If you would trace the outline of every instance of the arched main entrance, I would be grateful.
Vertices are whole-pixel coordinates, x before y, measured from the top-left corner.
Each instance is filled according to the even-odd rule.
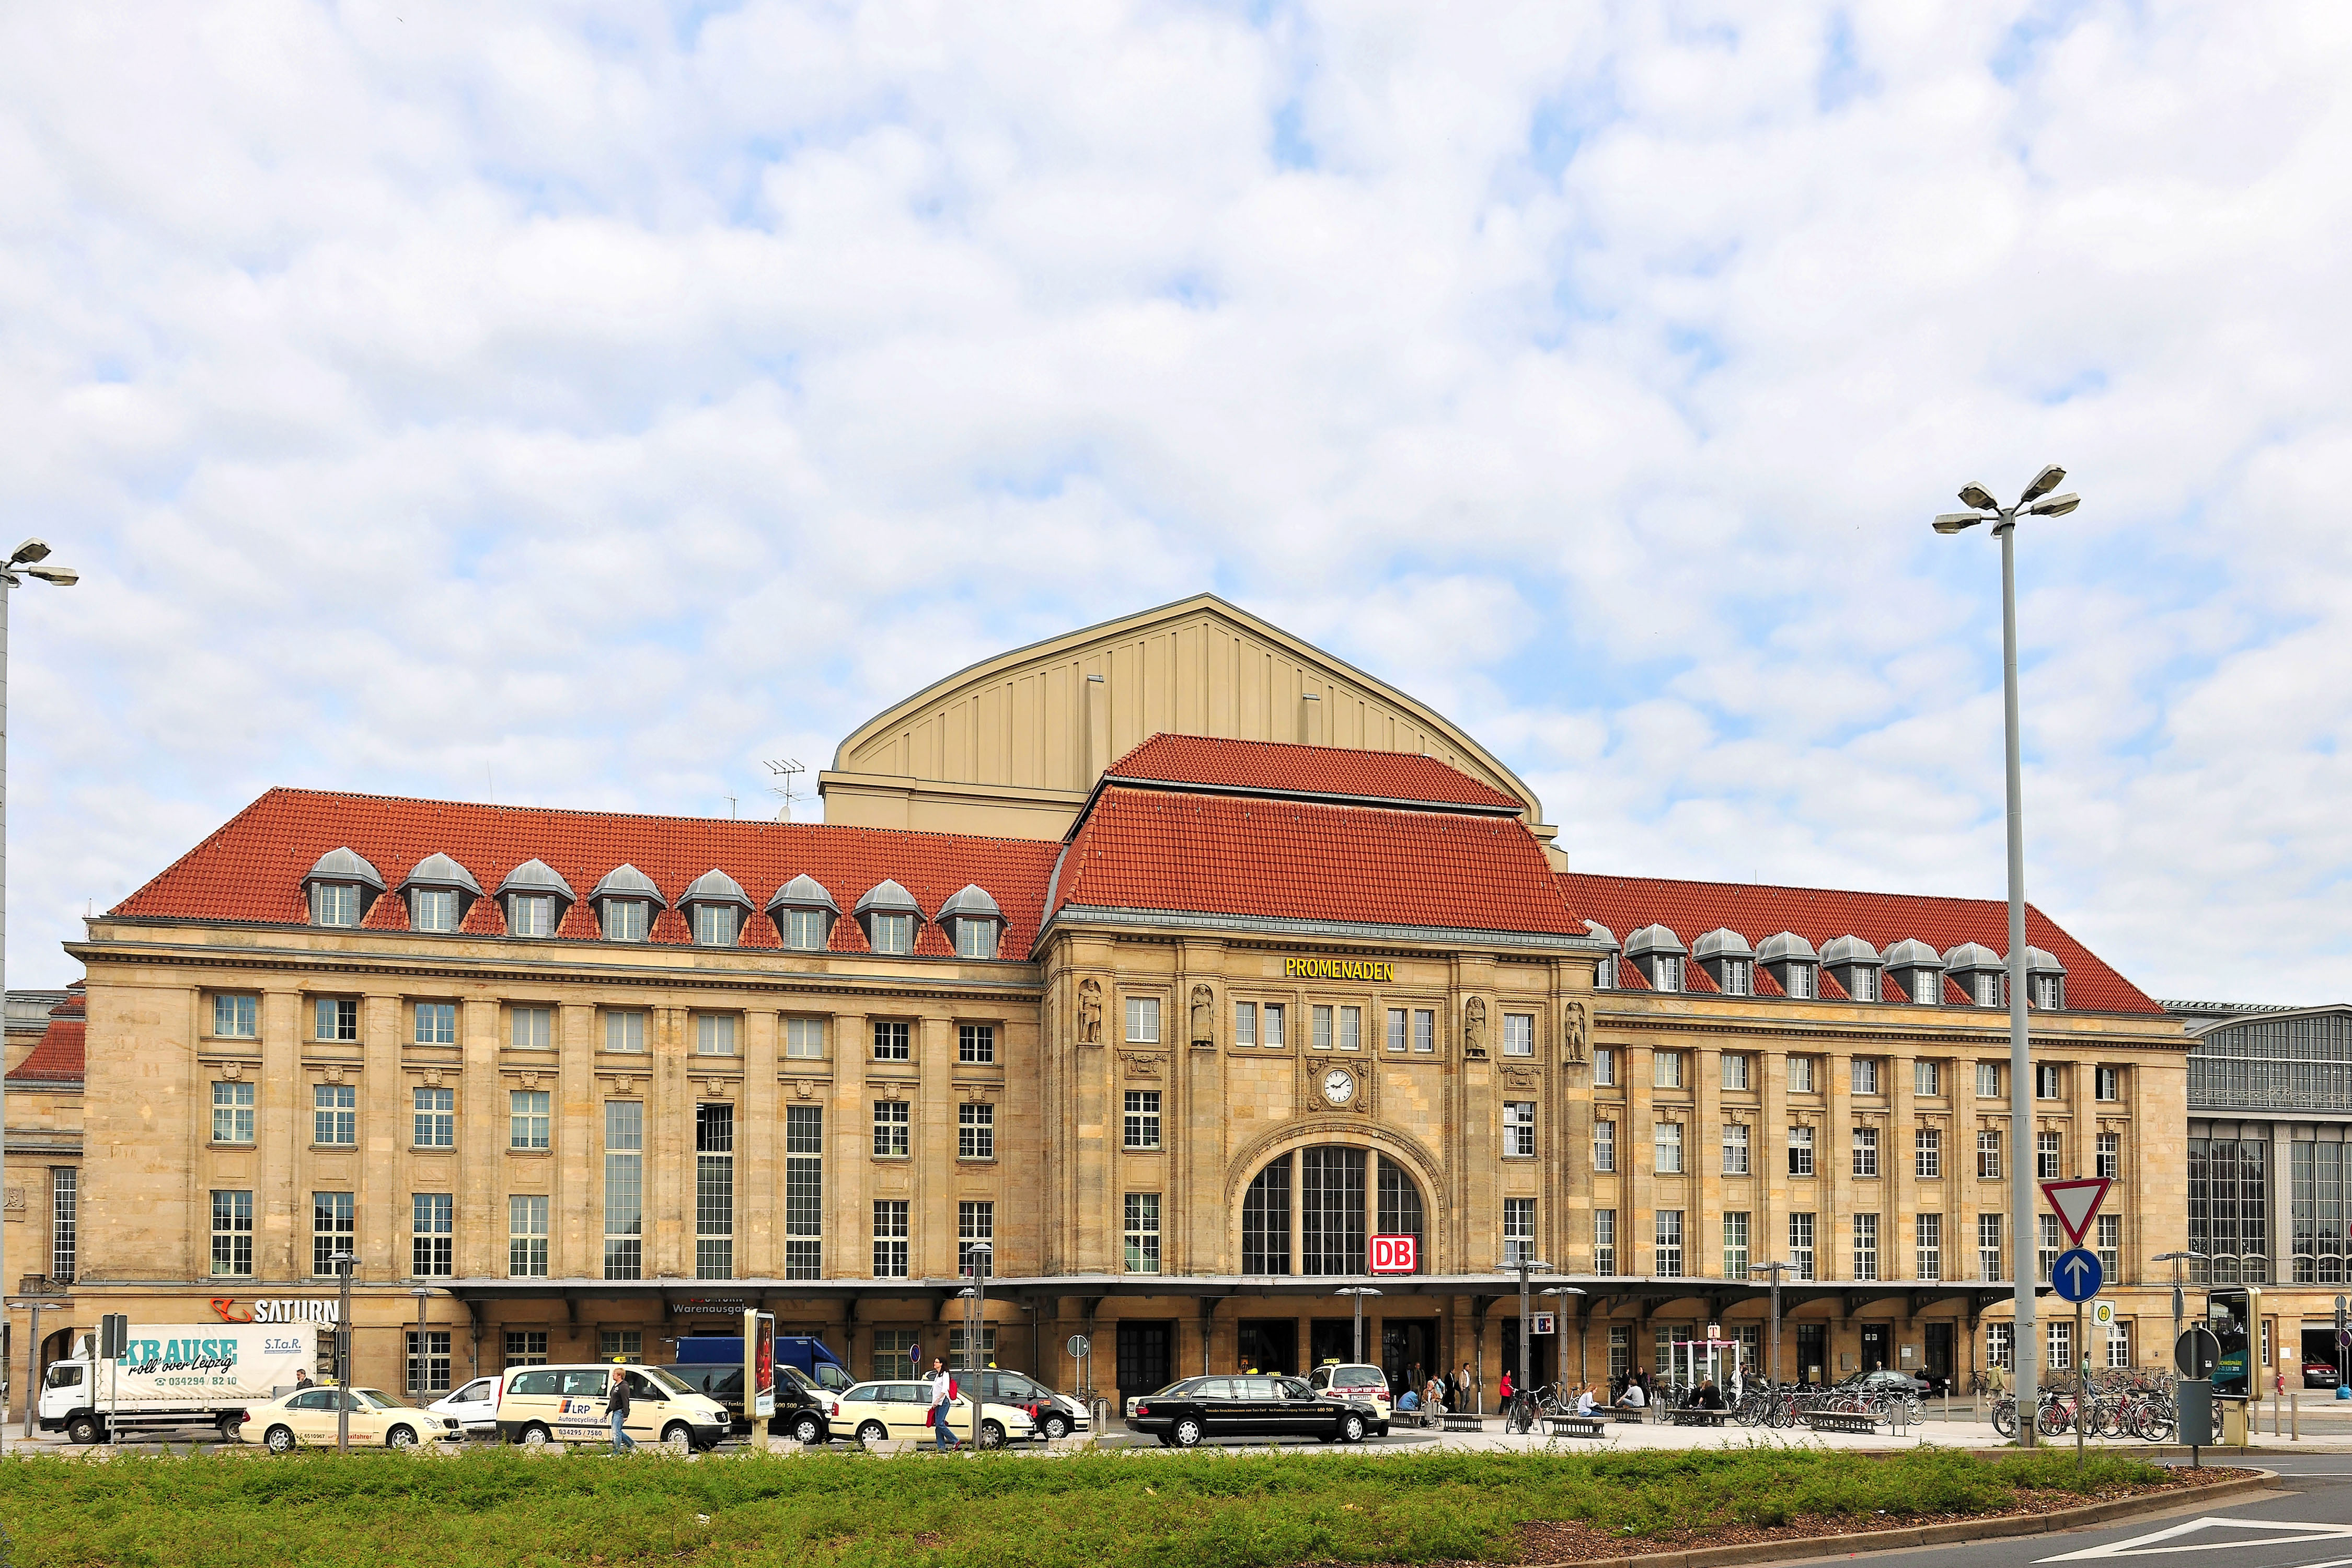
[[[1249,1182],[1242,1205],[1241,1273],[1251,1275],[1361,1275],[1369,1270],[1369,1239],[1372,1234],[1413,1236],[1419,1272],[1427,1270],[1425,1214],[1420,1187],[1402,1165],[1373,1150],[1334,1144],[1295,1149],[1275,1158]]]

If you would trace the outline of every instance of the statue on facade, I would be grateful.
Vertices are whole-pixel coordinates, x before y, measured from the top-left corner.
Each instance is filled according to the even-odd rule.
[[[1100,982],[1089,976],[1081,981],[1078,989],[1077,1012],[1078,1040],[1083,1045],[1101,1045],[1102,1016],[1103,1009]]]
[[[1195,984],[1190,994],[1191,1043],[1197,1047],[1213,1048],[1214,1045],[1213,1026],[1213,993],[1207,984]]]
[[[1486,1009],[1483,998],[1473,996],[1465,1003],[1464,1013],[1464,1053],[1466,1059],[1484,1059],[1486,1056]]]
[[[1586,1060],[1587,1030],[1587,1016],[1584,1005],[1578,1001],[1564,1005],[1562,1038],[1564,1062],[1580,1063]]]

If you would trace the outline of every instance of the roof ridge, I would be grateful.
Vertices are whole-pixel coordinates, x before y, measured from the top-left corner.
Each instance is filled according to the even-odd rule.
[[[1589,879],[1598,881],[1637,882],[1700,889],[1722,889],[1800,894],[1817,893],[1872,899],[1905,899],[1951,904],[2007,904],[2006,896],[1979,896],[1906,892],[1889,889],[1782,883],[1740,882],[1734,880],[1652,876],[1641,874],[1567,870],[1553,873],[1561,879]],[[2040,906],[2029,898],[2024,907],[2041,914]]]

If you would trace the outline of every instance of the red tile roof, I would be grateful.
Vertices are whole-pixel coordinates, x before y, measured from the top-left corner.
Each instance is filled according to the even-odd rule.
[[[1514,818],[1200,794],[1181,794],[1113,786],[1101,791],[1070,843],[1060,874],[1055,904],[1581,936],[1584,928],[1563,902],[1542,848],[1523,823]]]
[[[1160,733],[1142,742],[1109,766],[1106,778],[1206,788],[1519,812],[1526,805],[1429,756],[1356,749]]]
[[[1818,948],[1840,934],[1858,936],[1883,951],[1906,938],[1916,938],[1943,952],[1964,942],[1978,942],[2001,953],[2007,947],[2007,906],[2003,901],[1560,872],[1557,879],[1576,913],[1610,928],[1621,942],[1633,931],[1653,923],[1666,925],[1686,946],[1717,926],[1738,931],[1753,945],[1781,931],[1794,931]],[[2029,903],[2027,913],[2028,942],[2053,954],[2067,968],[2066,1000],[2069,1010],[2161,1016],[2162,1008]],[[1644,989],[1632,963],[1620,963],[1620,984],[1629,989]],[[1756,988],[1766,994],[1777,990],[1759,963]],[[1964,1005],[1968,998],[1947,981],[1947,1001]]]
[[[11,1082],[80,1082],[84,1077],[86,1026],[86,994],[79,981],[69,988],[66,1000],[49,1011],[50,1020],[39,1042],[23,1061],[5,1074]]]
[[[396,891],[412,867],[435,851],[450,855],[491,895],[512,868],[535,857],[568,880],[578,898],[558,929],[558,938],[593,939],[597,931],[587,897],[604,874],[625,862],[647,875],[672,904],[701,873],[719,868],[740,884],[756,908],[743,927],[743,946],[778,948],[781,940],[762,910],[770,895],[794,876],[807,873],[828,889],[842,911],[830,942],[834,952],[866,952],[863,931],[850,915],[859,897],[887,878],[902,883],[929,916],[968,882],[992,892],[1007,921],[998,951],[1005,959],[1026,959],[1057,846],[1042,842],[771,821],[732,821],[488,805],[279,788],[265,795],[112,910],[113,915],[283,924],[307,923],[302,879],[322,854],[345,845],[373,863],[387,886],[362,922],[366,929],[405,930],[408,911]],[[467,911],[460,931],[490,935],[504,931],[496,898],[485,896]],[[687,943],[688,923],[675,907],[659,914],[649,937],[656,943]],[[927,919],[917,938],[918,955],[951,956],[946,937]]]

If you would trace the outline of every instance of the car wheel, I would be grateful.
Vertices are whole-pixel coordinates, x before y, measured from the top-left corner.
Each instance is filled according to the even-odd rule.
[[[862,1443],[877,1443],[887,1440],[888,1436],[887,1427],[880,1422],[867,1422],[857,1429],[857,1439]]]
[[[404,1449],[415,1447],[417,1440],[415,1433],[407,1426],[394,1426],[387,1432],[385,1441],[388,1447]]]
[[[1005,1442],[1005,1430],[1000,1422],[993,1420],[984,1420],[982,1425],[977,1447],[990,1450],[1002,1448]]]
[[[793,1438],[804,1445],[814,1445],[823,1439],[823,1426],[814,1415],[803,1415],[795,1423],[792,1429]]]
[[[521,1446],[531,1448],[539,1448],[547,1446],[551,1440],[551,1434],[544,1426],[534,1423],[524,1427],[518,1439]]]
[[[1049,1415],[1043,1420],[1040,1429],[1047,1439],[1058,1439],[1068,1436],[1072,1425],[1066,1417],[1059,1415]]]
[[[1168,1436],[1174,1447],[1188,1449],[1199,1446],[1205,1435],[1202,1424],[1196,1418],[1186,1417],[1178,1419]]]
[[[89,1445],[99,1442],[102,1435],[101,1426],[94,1415],[84,1414],[73,1417],[67,1429],[70,1440],[77,1444]]]
[[[661,1446],[670,1453],[682,1457],[689,1455],[694,1451],[691,1429],[683,1422],[673,1423],[663,1430],[661,1436]]]
[[[285,1454],[292,1451],[296,1446],[296,1437],[289,1426],[278,1425],[268,1428],[265,1440],[267,1447],[274,1454]]]
[[[1366,1424],[1361,1415],[1350,1413],[1342,1418],[1339,1429],[1339,1440],[1348,1443],[1356,1443],[1363,1441],[1366,1435]]]

